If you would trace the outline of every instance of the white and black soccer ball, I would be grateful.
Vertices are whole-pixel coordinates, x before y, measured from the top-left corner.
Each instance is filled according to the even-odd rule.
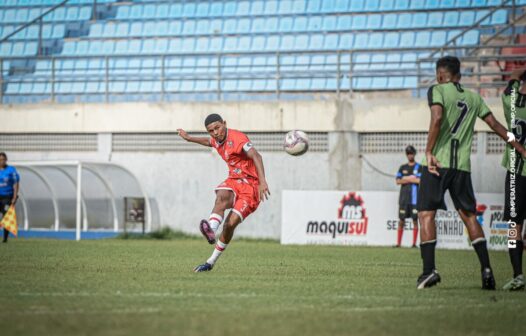
[[[307,135],[304,131],[294,130],[288,132],[285,137],[284,146],[285,151],[289,154],[294,156],[298,156],[302,155],[308,151],[309,145],[309,140]]]

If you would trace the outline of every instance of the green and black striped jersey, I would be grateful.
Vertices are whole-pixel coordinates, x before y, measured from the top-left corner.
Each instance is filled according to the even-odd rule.
[[[443,115],[440,127],[438,138],[432,152],[439,162],[441,167],[455,169],[470,172],[471,168],[470,160],[472,140],[475,122],[477,117],[484,119],[491,111],[478,93],[464,89],[459,83],[449,82],[448,83],[433,85],[428,91],[428,106],[439,105],[443,107]],[[423,160],[423,165],[427,165],[425,156]]]
[[[518,80],[511,80],[508,85],[502,96],[502,102],[508,130],[514,133],[517,141],[524,145],[526,138],[526,95],[519,93],[520,83]],[[526,176],[526,166],[522,157],[519,153],[510,154],[515,150],[508,143],[502,160],[502,165],[509,171],[511,171],[511,164],[514,156],[515,168],[514,172],[523,176]],[[516,115],[513,121],[512,119],[512,114]]]

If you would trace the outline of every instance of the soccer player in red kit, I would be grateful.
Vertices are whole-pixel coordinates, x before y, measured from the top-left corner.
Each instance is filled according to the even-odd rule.
[[[214,250],[210,258],[205,263],[195,267],[194,272],[203,272],[212,270],[218,258],[227,247],[231,240],[235,229],[240,223],[256,210],[260,202],[267,198],[270,194],[266,180],[262,158],[253,146],[247,136],[241,132],[233,129],[228,129],[225,121],[217,114],[211,114],[205,120],[205,126],[211,138],[189,136],[183,129],[178,129],[178,133],[184,140],[205,146],[214,148],[227,164],[229,172],[228,178],[216,188],[216,199],[214,207],[208,220],[203,219],[200,224],[200,231],[210,244],[215,244]],[[223,220],[224,214],[227,209],[232,209],[224,221],[223,229],[219,238],[216,243],[216,233]]]

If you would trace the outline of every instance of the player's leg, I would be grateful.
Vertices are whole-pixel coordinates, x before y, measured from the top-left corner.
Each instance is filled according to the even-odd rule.
[[[213,253],[206,263],[198,266],[193,270],[196,272],[211,271],[218,259],[228,246],[234,234],[234,232],[237,226],[252,213],[257,209],[259,202],[259,198],[257,194],[258,187],[245,184],[238,184],[234,192],[236,193],[237,197],[231,211],[226,218],[221,235],[215,246]]]
[[[416,246],[418,235],[419,230],[418,213],[416,207],[417,206],[412,206],[411,209],[411,216],[413,224],[413,236],[412,247],[414,248],[418,247]]]
[[[435,218],[436,210],[444,208],[444,202],[443,198],[447,184],[448,175],[446,169],[439,169],[440,177],[429,173],[428,168],[424,167],[421,178],[417,201],[418,217],[420,224],[420,249],[423,265],[423,272],[417,280],[417,288],[421,289],[434,286],[441,280],[436,270],[435,261],[436,233]]]
[[[476,201],[472,185],[470,173],[462,171],[456,171],[453,182],[450,188],[450,195],[457,210],[467,229],[470,240],[479,260],[481,266],[482,284],[482,289],[486,289],[495,290],[495,280],[491,269],[490,260],[485,237],[482,227],[477,219],[476,212]]]
[[[216,189],[216,198],[213,209],[209,217],[208,221],[203,219],[200,224],[200,231],[210,244],[214,244],[216,240],[215,237],[218,229],[223,220],[224,214],[226,209],[232,208],[235,200],[235,195],[233,191],[229,189]]]
[[[211,255],[208,259],[203,267],[212,269],[217,261],[221,255],[225,251],[233,236],[237,226],[241,223],[242,219],[238,214],[233,211],[228,214],[228,215],[225,221],[225,224],[221,233],[221,236],[217,242]],[[204,265],[202,265],[196,268],[195,271],[199,272],[198,268]]]
[[[8,210],[9,209],[10,199],[9,200],[5,199],[1,199],[3,200],[0,200],[0,213],[1,217],[0,218],[4,218],[3,217]],[[5,243],[7,243],[9,234],[9,232],[7,229],[3,228],[3,238],[2,242]]]
[[[402,238],[405,225],[406,213],[406,207],[401,205],[400,204],[399,213],[399,221],[397,231],[397,241],[395,247],[401,247]]]

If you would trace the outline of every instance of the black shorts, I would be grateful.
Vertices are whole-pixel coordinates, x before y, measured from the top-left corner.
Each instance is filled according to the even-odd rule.
[[[471,173],[455,169],[443,168],[438,169],[440,176],[433,175],[428,171],[428,167],[424,166],[422,172],[418,193],[417,206],[418,211],[432,211],[440,209],[447,210],[444,198],[445,193],[448,189],[456,210],[467,210],[472,213],[476,213],[476,201],[471,179]]]
[[[417,205],[409,204],[400,204],[399,207],[399,220],[403,220],[407,218],[412,218],[413,220],[417,220],[418,218],[418,212],[416,206]]]
[[[12,196],[0,196],[0,219],[4,217],[2,216],[6,213],[10,206],[12,200]]]
[[[512,197],[510,185],[510,172],[508,171],[506,175],[505,190],[504,220],[507,221],[511,220],[517,224],[523,224],[526,217],[526,176],[515,175],[515,196],[514,203],[515,207],[513,213],[511,210],[511,201]]]

